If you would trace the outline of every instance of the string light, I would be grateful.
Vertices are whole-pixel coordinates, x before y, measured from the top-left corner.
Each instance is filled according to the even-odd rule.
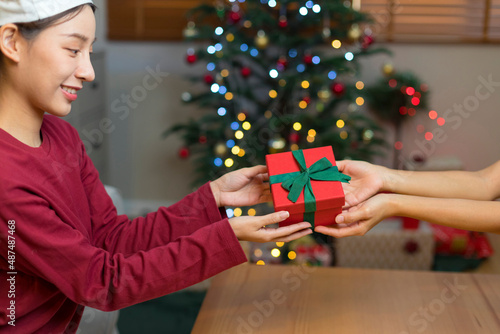
[[[230,158],[226,159],[224,163],[227,168],[228,166],[228,168],[233,166],[234,162],[234,160]]]
[[[234,41],[235,37],[232,33],[230,33],[226,35],[226,40],[230,43]]]
[[[315,137],[309,136],[306,137],[307,142],[312,143],[315,141]]]
[[[226,210],[226,214],[228,218],[230,218],[234,217],[234,213],[233,209],[229,209],[231,208],[227,209]]]
[[[246,153],[244,149],[240,149],[239,153],[238,154],[239,157],[243,157],[245,154]]]
[[[297,256],[295,252],[294,251],[290,251],[288,254],[288,258],[291,260],[297,259],[296,258]]]
[[[306,80],[305,80],[301,82],[301,87],[304,89],[308,89],[310,87],[310,83]]]
[[[227,77],[229,75],[229,71],[227,69],[223,69],[221,72],[221,76],[223,77]]]
[[[333,80],[337,77],[337,73],[334,71],[330,71],[328,74],[328,78],[331,80]]]
[[[317,134],[316,130],[312,129],[311,128],[308,132],[308,135],[312,137],[315,137]]]
[[[362,106],[364,103],[364,99],[363,97],[360,97],[356,98],[356,104],[360,106]]]
[[[276,69],[272,69],[271,71],[270,69],[269,76],[274,79],[278,77],[279,74],[277,70]]]
[[[256,214],[256,210],[252,208],[250,208],[247,213],[249,217],[250,216],[255,216]]]
[[[345,59],[348,61],[352,61],[354,58],[354,56],[352,52],[347,52],[345,55]]]
[[[403,147],[403,143],[400,141],[396,141],[394,145],[395,149],[397,150],[401,150]]]
[[[280,78],[279,83],[280,87],[285,87],[287,82],[285,81],[287,80],[281,79]]]
[[[336,40],[332,41],[332,47],[336,49],[339,49],[342,45],[341,41],[339,40]]]
[[[243,123],[242,126],[243,129],[248,131],[249,129],[250,131],[251,125],[248,121],[247,121]]]
[[[341,131],[340,134],[340,138],[344,140],[348,138],[348,133],[345,131]]]
[[[239,130],[235,132],[235,138],[239,139],[240,140],[244,137],[244,133],[240,130]]]
[[[265,262],[262,260],[260,260],[256,262],[256,265],[265,265]]]
[[[235,155],[239,155],[238,154],[240,150],[239,146],[233,146],[231,150],[231,153]]]
[[[302,101],[299,102],[299,106],[302,110],[303,109],[307,108],[308,105],[307,102],[306,102],[302,100]]]
[[[231,148],[235,146],[235,141],[231,139],[226,142],[226,146],[229,148]]]
[[[234,216],[237,217],[241,216],[242,214],[242,209],[240,208],[235,208],[234,211]]]
[[[433,138],[433,134],[430,132],[426,132],[425,135],[425,139],[429,141],[431,141]]]
[[[341,129],[342,128],[345,126],[345,122],[343,120],[339,119],[336,123],[336,126]]]
[[[239,113],[237,117],[239,121],[245,121],[246,117],[245,113]]]
[[[300,131],[302,129],[302,125],[298,122],[297,122],[293,124],[293,129],[296,131]]]
[[[290,147],[291,150],[294,151],[299,149],[299,148],[298,144],[292,144]]]
[[[219,26],[219,28],[218,26],[215,30],[215,34],[219,36],[223,34],[224,30],[223,28]]]
[[[279,249],[275,248],[274,247],[271,251],[271,255],[276,258],[280,256],[281,253]]]
[[[272,116],[272,112],[269,110],[267,110],[264,114],[265,118],[270,119]]]
[[[438,113],[434,110],[429,111],[429,115],[428,113],[430,119],[434,120],[435,119],[438,117]]]
[[[276,90],[272,90],[270,91],[269,92],[269,96],[274,99],[275,98],[278,96],[278,92],[277,94]]]
[[[214,161],[214,165],[218,167],[222,166],[223,162],[221,158],[215,158]]]
[[[229,101],[233,99],[233,94],[231,92],[227,92],[225,95],[225,99]]]
[[[443,126],[445,123],[445,119],[443,117],[439,117],[437,120],[437,124],[440,126]]]
[[[356,87],[358,90],[362,90],[364,87],[364,83],[362,81],[358,81],[357,83],[356,81]]]
[[[263,254],[262,250],[258,248],[254,250],[254,255],[257,257],[261,257]]]
[[[226,115],[227,111],[224,107],[220,107],[218,110],[218,114],[219,116],[223,116]]]
[[[285,243],[283,242],[276,242],[276,246],[279,247],[283,247]]]

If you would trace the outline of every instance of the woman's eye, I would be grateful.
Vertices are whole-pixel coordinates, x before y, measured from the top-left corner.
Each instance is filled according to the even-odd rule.
[[[75,55],[76,55],[81,51],[74,49],[68,49],[69,51]]]

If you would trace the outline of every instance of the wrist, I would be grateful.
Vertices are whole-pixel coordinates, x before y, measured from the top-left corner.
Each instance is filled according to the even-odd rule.
[[[380,192],[389,192],[394,193],[395,191],[395,187],[397,175],[397,171],[386,167],[385,167],[380,166],[381,170],[380,170],[379,174],[381,177],[381,187]]]
[[[211,181],[209,184],[214,198],[217,206],[218,207],[224,206],[220,204],[220,191],[218,186],[217,181]]]

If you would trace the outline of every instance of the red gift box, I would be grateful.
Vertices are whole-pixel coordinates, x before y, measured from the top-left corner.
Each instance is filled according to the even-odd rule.
[[[335,223],[335,217],[342,212],[342,208],[345,203],[345,198],[342,186],[340,181],[328,181],[310,180],[316,203],[316,210],[314,214],[314,226],[324,225],[327,226]],[[271,190],[275,211],[288,211],[291,217],[280,223],[280,226],[285,226],[304,221],[305,207],[303,190],[298,199],[295,203],[288,199],[289,192],[283,188],[281,183],[271,184]],[[300,171],[300,165],[291,152],[285,152],[274,154],[266,155],[266,163],[268,168],[269,176],[291,173]],[[308,168],[322,158],[326,158],[334,167],[336,164],[332,147],[328,146],[303,150],[306,167]]]

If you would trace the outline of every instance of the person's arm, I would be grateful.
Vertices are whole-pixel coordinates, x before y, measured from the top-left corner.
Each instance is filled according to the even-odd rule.
[[[467,230],[485,232],[500,233],[500,202],[492,201],[484,201],[461,199],[438,198],[393,194],[379,194],[346,211],[336,217],[337,225],[316,227],[314,231],[337,237],[343,237],[355,235],[363,235],[382,220],[392,216],[400,216],[409,217],[441,225]]]
[[[388,192],[419,196],[447,198],[458,198],[478,200],[491,200],[500,197],[500,161],[482,170],[476,172],[458,171],[428,172],[407,171],[395,170],[361,161],[344,160],[336,162],[340,171],[352,177],[350,184],[343,184],[347,206],[354,206],[366,200],[379,192]]]
[[[465,171],[418,172],[413,171],[389,170],[384,174],[382,191],[419,196],[447,198],[456,198],[478,200],[492,200],[500,196],[500,161],[482,170],[473,172]]]

